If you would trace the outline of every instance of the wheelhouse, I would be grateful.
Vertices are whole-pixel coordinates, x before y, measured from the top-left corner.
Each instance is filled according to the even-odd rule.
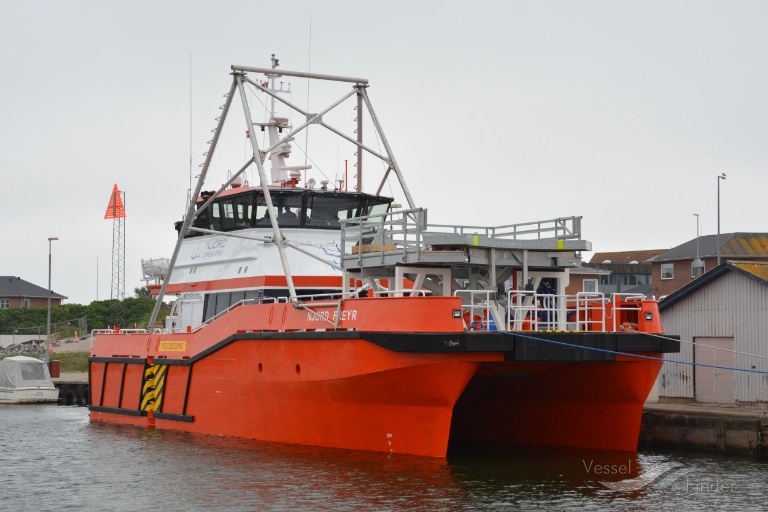
[[[392,198],[355,192],[307,189],[277,189],[269,191],[277,213],[278,224],[284,228],[301,228],[335,230],[340,230],[342,220],[358,217],[386,213],[392,202]],[[198,211],[193,224],[195,228],[224,232],[254,228],[271,228],[268,209],[264,193],[259,189],[240,187],[225,191],[206,207],[202,209],[215,192],[202,192],[197,204]],[[189,231],[184,238],[199,236],[205,234],[197,231]],[[181,222],[176,222],[177,232],[181,227]]]

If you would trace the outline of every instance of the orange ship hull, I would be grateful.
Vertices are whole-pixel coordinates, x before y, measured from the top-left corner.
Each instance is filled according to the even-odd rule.
[[[621,361],[569,364],[565,363],[516,365],[491,365],[482,368],[468,386],[455,407],[451,438],[458,441],[465,439],[501,441],[515,443],[626,451],[635,451],[637,447],[643,406],[661,367],[661,361],[623,357]],[[660,358],[662,354],[645,354]]]
[[[345,329],[325,330],[314,316],[327,314],[321,306],[308,313],[287,304],[241,306],[197,332],[167,334],[121,333],[98,335],[90,360],[91,420],[279,442],[444,457],[451,438],[466,438],[634,451],[637,443],[641,407],[661,365],[658,361],[627,359],[608,362],[604,353],[595,353],[599,361],[570,363],[542,361],[553,348],[540,353],[531,348],[546,345],[506,333],[467,333],[450,313],[461,304],[452,297],[414,298],[386,298],[388,306],[402,312],[400,324],[410,328],[406,333],[385,331],[377,299],[352,299],[334,312]],[[565,351],[559,357],[572,357]]]

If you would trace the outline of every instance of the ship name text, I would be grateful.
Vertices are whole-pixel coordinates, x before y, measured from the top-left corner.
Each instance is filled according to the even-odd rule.
[[[308,312],[307,321],[315,322],[323,319],[327,320],[336,321],[338,316],[339,321],[352,321],[357,319],[357,310],[345,310],[340,312],[338,311],[315,311],[309,310]]]

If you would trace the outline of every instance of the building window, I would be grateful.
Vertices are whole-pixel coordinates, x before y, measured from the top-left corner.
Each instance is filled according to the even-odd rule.
[[[30,304],[30,299],[23,299],[22,302],[22,307],[25,308],[30,308],[31,302]]]
[[[674,278],[674,265],[672,262],[667,264],[661,264],[661,280],[669,280]]]
[[[705,262],[701,260],[701,265],[697,267],[696,265],[695,267],[696,261],[694,261],[693,263],[692,261],[691,271],[691,275],[692,279],[695,279],[702,276],[706,271],[705,268]]]
[[[8,298],[0,298],[0,309],[6,309],[10,308],[10,299]]]
[[[597,293],[598,289],[598,279],[583,279],[583,291],[589,293]]]

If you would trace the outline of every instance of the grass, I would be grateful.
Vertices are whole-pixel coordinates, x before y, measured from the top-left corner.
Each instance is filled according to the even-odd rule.
[[[51,356],[52,360],[60,360],[60,372],[88,372],[88,362],[89,352],[64,352],[62,353],[56,353]]]
[[[88,362],[89,352],[64,352],[62,353],[56,353],[51,356],[52,359],[60,361],[60,372],[88,372]],[[0,360],[6,357],[9,357],[14,354],[9,354],[0,356]],[[16,354],[15,355],[24,355],[34,357],[34,355],[28,354]]]

